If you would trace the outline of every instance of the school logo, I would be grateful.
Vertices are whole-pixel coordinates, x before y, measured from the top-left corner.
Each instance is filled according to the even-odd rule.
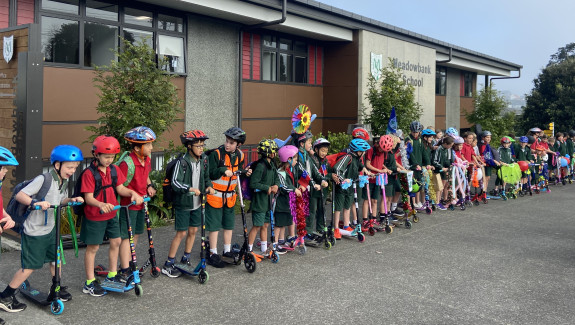
[[[374,79],[377,80],[381,77],[382,61],[383,55],[381,54],[377,54],[371,53],[371,73]]]
[[[6,36],[4,37],[3,48],[4,60],[5,58],[6,63],[9,63],[13,56],[13,41],[14,39],[12,34],[11,36],[7,37]]]

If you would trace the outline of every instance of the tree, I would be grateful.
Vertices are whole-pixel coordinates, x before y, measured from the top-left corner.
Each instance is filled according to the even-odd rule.
[[[389,120],[392,107],[395,107],[398,124],[398,127],[408,132],[410,123],[419,119],[423,111],[420,104],[415,99],[415,87],[404,82],[400,68],[394,67],[390,58],[388,65],[381,70],[381,78],[376,81],[370,72],[368,82],[368,92],[366,96],[372,109],[366,119],[367,123],[371,124],[371,129],[374,134],[385,134]]]
[[[466,118],[469,123],[474,124],[480,124],[483,130],[489,130],[492,134],[492,139],[499,139],[503,136],[513,131],[515,122],[515,114],[512,112],[504,111],[508,105],[507,102],[499,91],[493,89],[492,85],[488,85],[475,94],[473,98],[474,106],[474,110],[470,112],[466,112]]]
[[[142,40],[134,44],[122,38],[124,48],[122,52],[114,51],[119,60],[110,62],[110,66],[96,67],[96,76],[93,80],[96,86],[100,91],[97,110],[101,115],[98,119],[98,126],[91,126],[86,129],[94,133],[93,138],[102,134],[107,134],[117,138],[124,149],[129,150],[129,145],[123,138],[123,134],[131,128],[141,125],[150,127],[159,136],[171,128],[178,115],[182,110],[180,106],[182,101],[177,97],[177,89],[171,81],[174,76],[158,68],[166,63],[161,59],[157,64],[154,50]]]
[[[551,122],[555,122],[555,131],[566,131],[573,127],[573,122],[575,122],[575,77],[575,43],[571,43],[559,49],[556,53],[552,55],[548,64],[534,80],[534,87],[526,99],[526,105],[523,110],[519,125],[519,131],[524,132],[533,127],[539,127],[543,128]]]

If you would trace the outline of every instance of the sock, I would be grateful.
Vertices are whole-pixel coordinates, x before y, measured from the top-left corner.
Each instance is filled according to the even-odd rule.
[[[217,254],[217,248],[210,248],[210,254]]]
[[[130,268],[122,268],[121,270],[120,268],[120,273],[124,273],[125,274],[130,272]]]
[[[95,277],[94,279],[88,280],[86,281],[86,285],[89,285],[96,280]]]
[[[281,241],[280,239],[278,243],[281,245],[285,244],[285,240],[282,239]]]
[[[8,284],[5,289],[0,295],[3,298],[9,297],[14,295],[17,289],[11,288]]]
[[[108,273],[107,277],[110,278],[114,278],[117,274],[117,272],[115,271],[113,272],[108,272]]]
[[[231,245],[229,244],[225,245],[227,244],[222,245],[225,247],[223,249],[224,253],[230,252],[231,250]]]
[[[267,241],[261,241],[261,250],[262,252],[266,252],[267,250]]]
[[[363,218],[363,221],[368,221],[368,218]]]
[[[165,263],[166,266],[170,266],[174,264],[175,262],[175,257],[168,257],[168,258]]]
[[[248,250],[251,251],[253,250],[253,244],[249,244],[248,246]]]
[[[357,220],[353,220],[352,225],[355,225],[353,226],[357,225]]]
[[[191,252],[188,253],[184,252],[182,259],[188,261],[190,259],[191,253]]]
[[[396,210],[397,206],[397,203],[392,203],[391,205],[391,209],[392,211]]]

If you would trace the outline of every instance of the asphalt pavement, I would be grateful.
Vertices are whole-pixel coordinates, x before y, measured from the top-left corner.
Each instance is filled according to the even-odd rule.
[[[133,291],[124,294],[110,293],[103,297],[92,297],[81,292],[84,277],[82,249],[77,259],[70,249],[65,252],[68,263],[64,268],[63,284],[68,286],[74,298],[66,303],[63,315],[53,316],[47,307],[40,307],[19,296],[29,306],[24,312],[10,314],[0,311],[0,316],[10,324],[260,324],[268,323],[287,324],[298,322],[309,324],[355,323],[360,324],[574,324],[575,311],[572,307],[575,297],[575,227],[572,206],[575,195],[575,185],[551,187],[552,192],[506,201],[494,201],[462,211],[437,211],[430,215],[419,213],[420,221],[409,230],[398,226],[391,234],[377,233],[361,243],[351,239],[342,239],[330,250],[310,247],[304,256],[293,252],[282,255],[278,264],[273,264],[268,260],[258,263],[256,273],[249,274],[243,266],[229,266],[223,269],[208,267],[209,281],[201,286],[194,277],[167,278],[163,275],[156,279],[147,274],[143,277],[144,296],[136,297]],[[153,229],[158,263],[163,264],[173,233],[173,226]],[[19,266],[19,251],[2,253],[0,266],[2,290]],[[32,275],[31,282],[48,290],[50,277],[46,267]],[[147,256],[147,244],[144,236],[137,249],[140,265]],[[107,246],[102,246],[97,256],[97,263],[107,264]],[[195,242],[193,258],[197,263],[199,244]],[[241,243],[240,231],[238,227],[233,239]]]

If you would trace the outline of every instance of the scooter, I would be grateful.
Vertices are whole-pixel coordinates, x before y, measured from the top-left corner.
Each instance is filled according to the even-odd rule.
[[[390,220],[391,214],[392,213],[388,212],[387,199],[385,191],[385,185],[387,185],[388,181],[388,175],[384,173],[380,174],[378,174],[376,178],[376,184],[380,186],[382,191],[382,198],[384,206],[384,211],[385,209],[383,220],[380,220],[380,224],[384,225],[384,229],[387,234],[392,233],[394,225],[392,224]]]
[[[50,205],[50,208],[55,209],[55,226],[56,232],[55,236],[56,240],[55,265],[55,275],[49,293],[42,292],[32,286],[27,279],[20,287],[20,293],[29,300],[41,305],[46,306],[50,305],[51,312],[55,315],[59,315],[63,313],[64,309],[64,304],[60,297],[60,284],[61,280],[60,273],[61,264],[62,244],[60,236],[61,214],[61,206],[55,205]],[[84,203],[76,202],[70,202],[67,206],[81,205]],[[40,210],[41,206],[35,206],[33,210]]]
[[[151,223],[149,216],[148,204],[145,201],[144,205],[145,215],[145,219],[148,237],[149,247],[149,259],[145,263],[139,270],[140,276],[144,275],[147,268],[151,266],[150,273],[153,278],[157,278],[161,273],[161,271],[156,262],[154,245],[152,236]]]
[[[201,231],[201,243],[200,258],[200,262],[194,267],[188,264],[182,263],[175,263],[174,267],[184,274],[192,276],[197,276],[198,282],[201,284],[205,284],[209,279],[209,275],[206,269],[206,246],[205,223],[205,210],[206,196],[203,192],[201,195],[200,193],[201,211],[201,225],[200,223]],[[190,192],[191,195],[195,195],[194,192]]]

